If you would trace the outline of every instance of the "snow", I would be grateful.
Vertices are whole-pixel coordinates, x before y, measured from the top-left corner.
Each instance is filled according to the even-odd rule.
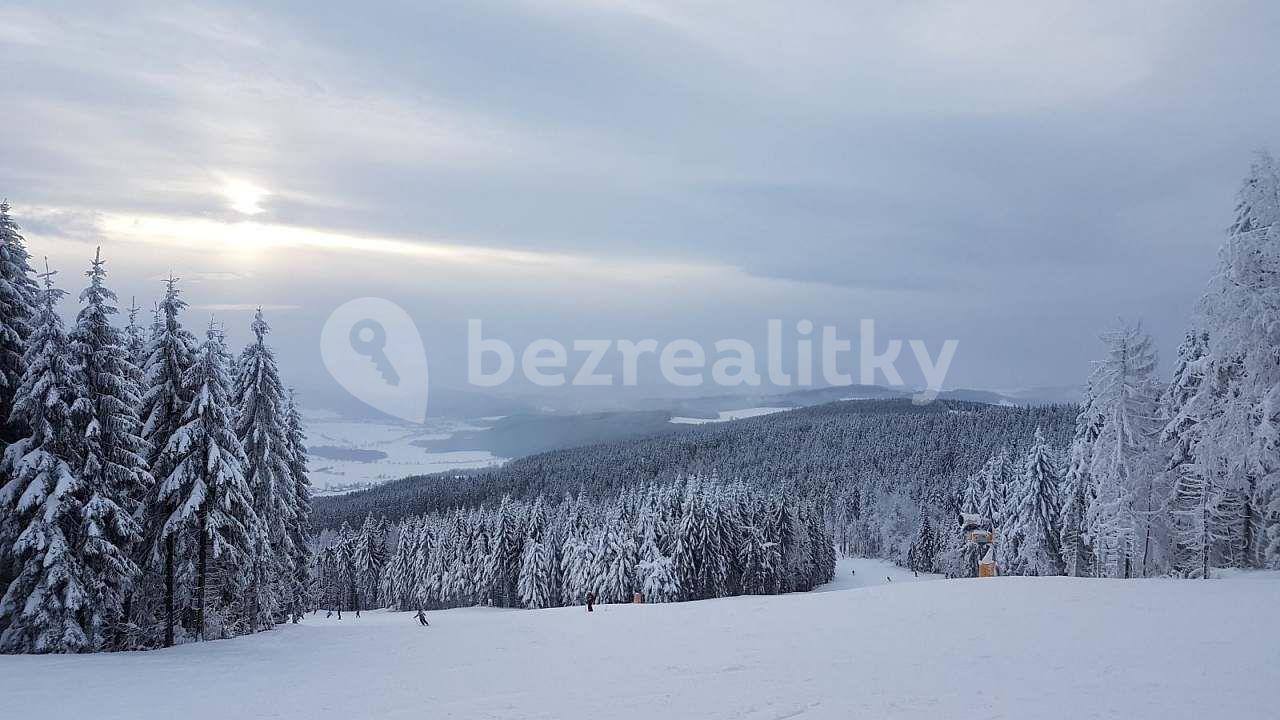
[[[335,415],[309,410],[306,414],[307,447],[331,447],[379,451],[387,456],[374,461],[340,460],[311,453],[308,462],[314,495],[322,495],[348,492],[415,475],[496,466],[506,461],[484,450],[470,451],[431,452],[412,443],[416,441],[448,439],[454,432],[483,429],[461,420],[434,419],[423,425],[403,423],[347,420]]]
[[[362,618],[325,619],[322,613],[269,633],[146,653],[0,657],[8,717],[112,720],[261,718],[418,720],[422,718],[582,719],[697,718],[704,720],[802,718],[1158,718],[1265,717],[1280,699],[1280,689],[1270,672],[1280,660],[1279,579],[1251,576],[1212,581],[1009,578],[916,581],[910,572],[875,561],[844,561],[829,591],[781,596],[754,596],[665,605],[607,605],[588,615],[582,607],[529,611],[477,608],[427,613],[432,627],[420,628],[412,613],[366,612]]]
[[[703,418],[680,416],[672,416],[669,422],[677,424],[698,424],[715,423],[761,416],[790,410],[795,408],[785,407],[755,407],[742,409],[719,411],[717,418]]]

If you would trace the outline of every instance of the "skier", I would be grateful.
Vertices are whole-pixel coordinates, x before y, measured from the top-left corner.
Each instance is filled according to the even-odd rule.
[[[596,597],[594,592],[589,591],[586,595],[586,600],[587,608],[588,612],[593,612],[593,606],[595,602]]]
[[[426,619],[423,611],[420,607],[417,611],[417,618],[421,626],[429,626],[429,623]]]

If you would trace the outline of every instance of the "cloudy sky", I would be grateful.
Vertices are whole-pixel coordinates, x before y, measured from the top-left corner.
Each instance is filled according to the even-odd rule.
[[[0,185],[36,254],[72,277],[102,243],[118,292],[149,306],[169,271],[182,276],[196,325],[215,313],[242,340],[252,306],[265,305],[291,380],[321,395],[326,382],[315,345],[331,309],[351,298],[377,294],[409,308],[427,341],[434,380],[460,386],[466,318],[476,318],[517,345],[536,337],[759,339],[769,318],[837,324],[847,336],[867,317],[893,337],[961,341],[947,385],[995,388],[1077,383],[1099,351],[1095,334],[1118,316],[1143,319],[1166,356],[1171,355],[1212,265],[1251,153],[1280,143],[1280,6],[1274,3],[760,2],[705,0],[473,0],[462,3],[6,3],[0,7],[0,61],[4,90],[0,143]]]

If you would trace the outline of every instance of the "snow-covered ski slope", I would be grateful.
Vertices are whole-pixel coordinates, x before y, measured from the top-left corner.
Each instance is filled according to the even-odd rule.
[[[835,591],[674,604],[523,611],[469,609],[429,613],[431,628],[420,628],[411,613],[372,612],[340,621],[311,615],[305,623],[250,637],[145,653],[60,657],[0,657],[5,718],[99,720],[299,718],[313,720],[484,718],[551,720],[857,718],[991,718],[1258,719],[1278,717],[1280,654],[1280,579],[1248,575],[1208,582],[1159,580],[1132,581],[1032,578],[915,582],[910,573],[875,561],[856,561],[857,573],[845,561]]]

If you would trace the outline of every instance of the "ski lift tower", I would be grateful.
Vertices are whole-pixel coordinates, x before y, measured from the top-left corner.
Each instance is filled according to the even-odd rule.
[[[998,575],[994,551],[994,537],[991,521],[983,515],[971,513],[962,513],[962,526],[966,542],[975,544],[978,549],[978,577],[994,577]]]

